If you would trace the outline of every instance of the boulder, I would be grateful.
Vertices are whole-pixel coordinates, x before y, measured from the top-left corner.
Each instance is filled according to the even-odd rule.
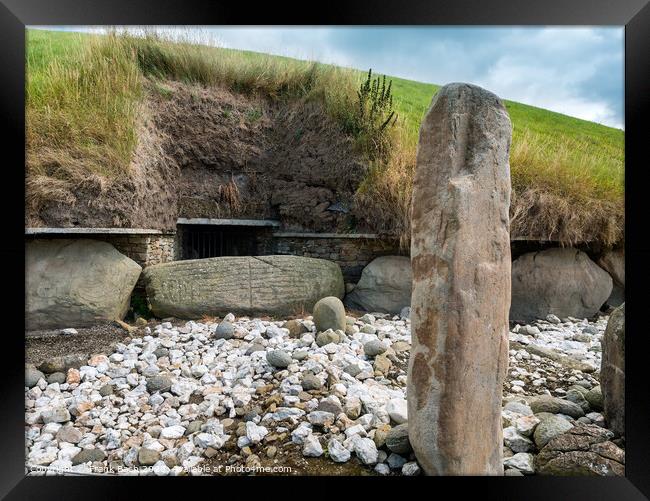
[[[615,250],[609,250],[604,252],[598,259],[598,265],[606,271],[612,278],[615,284],[625,287],[625,260],[624,249],[617,249]]]
[[[344,289],[343,278],[339,265],[326,260],[296,256],[279,255],[275,256],[260,256],[224,257],[179,261],[154,265],[144,269],[143,276],[148,297],[153,313],[159,317],[198,318],[204,315],[223,316],[231,312],[241,315],[267,315],[274,316],[289,315],[304,309],[311,309],[320,298],[327,296],[343,297]]]
[[[601,388],[604,412],[609,428],[619,435],[624,435],[625,409],[625,303],[611,313],[602,341]]]
[[[552,414],[543,418],[536,427],[533,436],[535,443],[539,449],[543,448],[549,441],[555,437],[564,433],[572,428],[573,424],[566,419],[557,415]]]
[[[88,326],[96,323],[124,318],[129,307],[131,293],[140,275],[141,267],[134,261],[119,252],[109,243],[87,239],[56,239],[44,240],[38,239],[26,243],[26,326],[27,330],[40,329],[55,329]]]
[[[329,296],[321,299],[314,305],[313,312],[313,319],[317,332],[322,332],[330,329],[335,330],[345,330],[346,324],[346,317],[344,305],[338,297]]]
[[[438,91],[421,125],[413,187],[411,257],[413,280],[411,306],[412,348],[409,361],[407,389],[409,438],[420,466],[428,475],[502,475],[503,434],[501,418],[502,385],[507,371],[511,265],[509,227],[510,182],[509,153],[512,125],[505,108],[497,96],[476,86],[465,84],[449,84]]]
[[[541,450],[534,460],[537,472],[542,475],[567,476],[624,476],[625,452],[609,440],[614,436],[610,431],[595,425],[581,425],[572,428],[566,432],[551,439]]]
[[[411,452],[412,446],[409,438],[408,423],[404,423],[390,429],[387,434],[385,442],[386,446],[391,452],[399,454],[407,454]]]
[[[560,318],[572,317],[579,318],[588,318],[594,316],[608,299],[612,290],[612,278],[583,252],[572,248],[553,248],[524,254],[512,262],[512,302],[510,312],[510,320],[528,322],[553,314]]]
[[[33,387],[37,384],[40,379],[45,379],[45,375],[35,367],[30,364],[25,364],[25,386],[29,388]]]
[[[581,406],[571,401],[548,395],[540,395],[530,399],[529,405],[535,414],[542,413],[563,414],[571,417],[575,419],[584,416],[584,411]]]
[[[624,249],[616,249],[606,251],[597,259],[597,264],[607,272],[613,278],[613,288],[609,298],[607,300],[607,304],[614,307],[620,306],[625,300],[625,260]]]
[[[402,309],[409,306],[411,302],[412,272],[410,258],[402,256],[383,256],[375,259],[364,268],[360,279],[353,291],[346,296],[345,303],[349,308],[366,311],[395,314],[399,314]]]

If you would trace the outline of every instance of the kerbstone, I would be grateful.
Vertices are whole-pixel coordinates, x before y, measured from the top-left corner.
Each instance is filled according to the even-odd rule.
[[[326,260],[286,255],[262,256],[222,257],[179,261],[154,265],[144,269],[143,278],[153,313],[159,317],[198,318],[204,315],[223,316],[231,312],[240,315],[289,315],[303,308],[311,309],[318,300],[327,296],[343,297],[344,291],[343,277],[339,265]]]

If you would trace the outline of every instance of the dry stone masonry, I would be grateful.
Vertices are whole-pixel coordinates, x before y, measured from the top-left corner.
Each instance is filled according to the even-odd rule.
[[[421,126],[412,202],[412,231],[411,254],[413,275],[412,320],[413,336],[408,375],[409,438],[420,464],[428,475],[502,475],[501,385],[506,373],[508,342],[508,314],[510,303],[510,249],[509,228],[510,176],[508,159],[512,125],[505,109],[497,96],[476,86],[464,84],[451,84],[439,89]]]
[[[374,238],[361,238],[355,235],[333,234],[329,236],[314,234],[288,234],[284,237],[280,234],[264,241],[259,247],[267,254],[287,254],[331,260],[340,266],[346,282],[356,283],[359,279],[364,268],[374,259],[379,256],[395,254],[399,252],[399,243],[396,239]]]

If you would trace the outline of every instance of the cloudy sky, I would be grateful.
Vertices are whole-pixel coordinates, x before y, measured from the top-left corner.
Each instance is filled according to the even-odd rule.
[[[621,27],[345,27],[200,27],[197,31],[202,42],[224,47],[257,51],[336,64],[421,81],[438,84],[461,81],[480,85],[505,98],[619,128],[624,128],[624,65],[624,31]],[[175,33],[175,28],[160,28],[169,33]],[[77,27],[58,27],[67,30],[82,30]]]

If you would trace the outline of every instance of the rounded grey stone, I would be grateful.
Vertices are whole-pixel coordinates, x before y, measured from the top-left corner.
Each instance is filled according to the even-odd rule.
[[[387,351],[387,346],[382,342],[378,339],[374,339],[364,344],[364,353],[370,357],[374,357],[383,353]]]
[[[200,420],[195,420],[197,421],[192,421],[187,427],[185,431],[185,436],[188,436],[192,434],[200,431],[202,426],[204,423]]]
[[[99,390],[99,394],[103,397],[113,394],[114,390],[113,386],[109,384],[104,384]]]
[[[583,409],[577,404],[571,401],[547,395],[543,395],[531,399],[529,404],[534,413],[547,412],[554,414],[564,414],[572,417],[576,419],[584,415]]]
[[[346,322],[345,308],[341,300],[338,297],[330,296],[321,299],[316,303],[313,309],[313,319],[317,332],[325,331],[329,329],[336,330],[345,330]]]
[[[348,365],[344,368],[344,372],[351,375],[351,376],[356,377],[362,371],[358,363],[353,363]]]
[[[168,355],[169,353],[169,349],[161,346],[157,348],[153,353],[157,358],[160,358]]]
[[[83,449],[72,458],[72,466],[89,462],[103,461],[106,456],[102,450],[98,449]]]
[[[44,374],[33,366],[31,365],[25,365],[25,386],[29,388],[33,387],[37,384],[40,379],[45,379]]]
[[[65,442],[69,443],[76,444],[82,439],[82,435],[81,431],[73,426],[62,426],[59,430],[56,435],[56,439],[61,442]]]
[[[46,374],[51,374],[57,372],[65,372],[65,362],[63,357],[53,357],[53,358],[46,360],[37,367],[42,372]]]
[[[148,379],[146,385],[148,392],[153,393],[157,391],[164,392],[169,391],[171,388],[172,382],[170,378],[166,376],[158,375],[159,376],[154,376]]]
[[[603,397],[600,385],[591,389],[585,394],[585,398],[589,404],[594,410],[599,411],[603,410]]]
[[[570,401],[578,405],[582,408],[585,413],[590,411],[590,405],[585,397],[585,393],[575,389],[569,389],[565,396],[566,400]]]
[[[110,321],[123,318],[129,309],[129,298],[142,270],[141,266],[120,252],[110,243],[86,238],[70,239],[36,239],[26,243],[25,290],[25,313],[27,329],[55,329],[93,325],[101,321]],[[63,370],[54,370],[50,372],[63,372]]]
[[[556,415],[551,415],[539,423],[535,429],[534,435],[533,435],[535,443],[539,449],[543,448],[551,439],[571,429],[573,426],[568,420]]]
[[[310,373],[306,373],[303,377],[301,383],[303,390],[307,391],[314,390],[320,390],[323,386],[323,384],[319,378],[314,375]]]
[[[160,458],[160,454],[157,450],[148,449],[143,447],[139,449],[138,456],[138,461],[139,465],[144,466],[153,466]]]
[[[247,349],[246,354],[249,355],[255,352],[262,351],[266,351],[266,347],[261,344],[254,342],[255,343],[251,344],[249,348]]]
[[[306,350],[295,350],[297,351],[293,352],[292,357],[296,360],[301,361],[307,358],[308,356],[308,351]]]
[[[335,332],[331,330],[326,330],[328,331],[321,332],[317,335],[316,340],[316,344],[320,347],[324,346],[331,343],[335,343],[336,344],[340,342],[340,336]]]
[[[386,445],[389,450],[397,454],[408,454],[413,450],[409,440],[408,433],[408,422],[394,427],[389,431],[386,437]]]
[[[57,383],[61,384],[65,383],[66,379],[66,375],[62,372],[57,372],[50,374],[47,378],[47,380],[48,384]]]
[[[214,335],[215,339],[229,339],[233,338],[234,334],[234,329],[233,325],[229,322],[224,320],[218,325]]]
[[[279,368],[285,368],[292,363],[292,357],[286,351],[280,350],[274,350],[266,354],[266,358],[269,363],[274,367]]]

